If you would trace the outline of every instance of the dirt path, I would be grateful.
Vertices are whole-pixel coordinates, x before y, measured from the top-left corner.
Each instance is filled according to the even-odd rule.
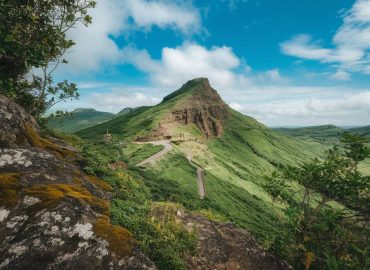
[[[188,155],[187,157],[191,165],[197,169],[197,180],[198,190],[200,198],[200,199],[204,199],[204,198],[206,194],[205,189],[204,176],[204,172],[203,168],[202,168],[193,162],[192,161],[192,156]]]
[[[160,140],[162,141],[158,141],[140,142],[134,142],[137,144],[147,144],[160,145],[164,146],[164,149],[163,149],[157,153],[150,157],[144,160],[137,164],[137,166],[144,166],[149,163],[153,162],[157,160],[163,156],[167,153],[172,150],[173,147],[170,141],[164,140]]]
[[[201,199],[204,199],[205,195],[205,191],[204,178],[204,172],[202,168],[197,167],[197,180],[199,195]]]

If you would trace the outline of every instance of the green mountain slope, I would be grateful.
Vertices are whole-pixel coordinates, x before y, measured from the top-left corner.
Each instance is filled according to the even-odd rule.
[[[73,111],[70,115],[62,117],[50,117],[48,120],[48,125],[53,128],[59,130],[66,132],[74,132],[100,123],[111,119],[114,117],[114,113],[103,112],[97,111],[94,109],[88,109],[80,108]]]
[[[228,107],[221,99],[215,90],[210,87],[208,80],[200,78],[190,81],[178,90],[164,98],[163,102],[153,107],[141,108],[90,128],[79,131],[76,134],[88,140],[101,141],[107,129],[112,134],[113,143],[126,141],[123,160],[134,166],[131,148],[138,146],[130,143],[134,141],[171,140],[174,149],[154,164],[145,168],[129,167],[132,172],[143,179],[151,191],[153,200],[158,201],[172,201],[180,203],[192,210],[208,210],[220,215],[240,226],[248,229],[263,240],[272,230],[279,230],[276,217],[271,205],[271,198],[262,187],[265,175],[269,175],[280,165],[297,164],[322,154],[323,145],[316,142],[304,142],[274,131],[250,117],[241,114]],[[204,170],[206,196],[204,200],[200,199],[197,191],[196,170],[188,161],[189,157]]]

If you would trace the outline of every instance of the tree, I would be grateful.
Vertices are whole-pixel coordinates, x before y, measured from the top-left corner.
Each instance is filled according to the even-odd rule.
[[[370,150],[365,144],[370,140],[353,134],[344,134],[342,140],[343,148],[335,147],[327,152],[324,159],[315,159],[304,164],[300,167],[286,167],[266,179],[265,189],[270,193],[274,201],[279,201],[287,206],[281,219],[286,232],[273,236],[271,248],[281,256],[286,258],[298,269],[368,269],[370,262],[368,257],[369,247],[368,243],[369,229],[368,223],[369,219],[370,194],[369,189],[370,177],[361,175],[358,170],[359,163],[370,156]]]
[[[51,107],[59,102],[79,97],[76,84],[66,81],[54,83],[52,74],[59,65],[67,63],[63,56],[75,43],[66,36],[67,31],[80,23],[86,26],[92,22],[92,18],[87,13],[89,8],[94,8],[96,4],[94,0],[1,0],[0,6],[0,93],[12,98],[38,119]],[[37,69],[42,75],[30,75],[30,71]]]

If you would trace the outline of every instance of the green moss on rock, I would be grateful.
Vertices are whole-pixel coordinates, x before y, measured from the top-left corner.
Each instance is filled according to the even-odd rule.
[[[119,226],[115,226],[110,223],[108,215],[98,219],[95,221],[93,229],[95,234],[99,237],[104,239],[108,242],[110,246],[110,250],[119,256],[127,256],[131,255],[133,247],[135,246],[136,242],[133,237],[131,233],[127,230]]]

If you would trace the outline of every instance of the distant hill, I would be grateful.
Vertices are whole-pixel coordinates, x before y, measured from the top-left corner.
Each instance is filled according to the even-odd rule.
[[[75,110],[70,115],[62,117],[50,117],[48,121],[48,125],[53,128],[66,132],[75,132],[82,129],[93,126],[111,119],[115,116],[113,113],[103,112],[97,111],[91,108],[79,108]]]
[[[324,125],[320,126],[315,126],[295,128],[274,128],[275,131],[294,137],[298,139],[303,140],[315,141],[323,143],[331,142],[338,142],[341,134],[346,130],[342,128],[334,125]]]
[[[335,143],[339,142],[339,140],[343,132],[347,132],[364,136],[370,136],[370,126],[359,127],[353,128],[344,128],[333,125],[323,125],[321,126],[315,126],[295,128],[274,128],[274,130],[280,133],[291,136],[298,139],[303,140],[314,141],[322,143]]]
[[[359,127],[347,129],[348,132],[353,133],[364,136],[370,136],[370,124],[369,126]]]

